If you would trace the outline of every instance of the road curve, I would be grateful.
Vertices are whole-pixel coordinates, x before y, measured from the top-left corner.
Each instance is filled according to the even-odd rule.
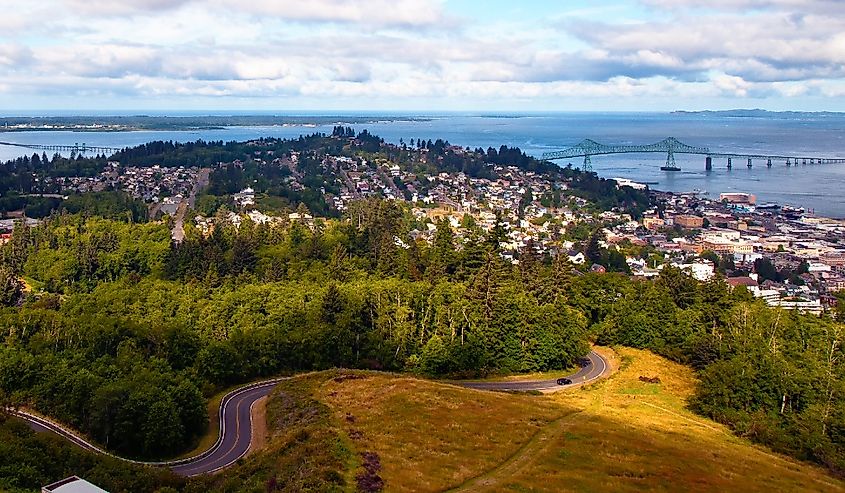
[[[8,413],[25,421],[38,432],[50,431],[84,449],[137,464],[168,467],[177,474],[184,476],[193,476],[217,472],[233,464],[248,452],[252,439],[252,427],[251,408],[260,399],[270,394],[275,386],[281,381],[291,377],[286,377],[254,383],[234,390],[223,397],[218,413],[219,423],[218,439],[208,450],[192,457],[172,461],[152,462],[137,461],[116,456],[96,446],[74,432],[51,420],[24,410],[7,409]],[[596,352],[591,351],[587,357],[584,365],[575,373],[567,377],[573,384],[561,386],[554,380],[504,382],[451,382],[467,388],[485,390],[529,391],[534,390],[560,390],[570,388],[596,380],[608,372],[609,367],[605,359]]]
[[[556,391],[583,385],[599,378],[609,372],[610,368],[605,359],[595,351],[591,351],[585,359],[584,363],[577,372],[566,377],[573,383],[566,385],[557,385],[557,379],[530,381],[509,381],[487,382],[452,382],[458,385],[468,388],[483,390],[514,391]]]
[[[163,467],[168,467],[177,474],[185,476],[193,476],[215,472],[231,465],[244,456],[249,449],[252,438],[252,428],[251,409],[254,403],[268,395],[278,383],[287,378],[280,378],[247,385],[232,391],[223,397],[218,413],[219,423],[218,439],[209,449],[197,455],[187,458],[169,461],[152,462],[138,461],[117,456],[98,447],[76,433],[51,420],[24,410],[6,409],[8,413],[26,421],[35,431],[42,432],[48,431],[56,434],[85,450],[113,457],[136,464]]]

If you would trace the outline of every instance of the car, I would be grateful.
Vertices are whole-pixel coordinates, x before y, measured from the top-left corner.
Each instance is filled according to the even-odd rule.
[[[561,378],[557,379],[557,384],[560,385],[568,385],[572,384],[572,380],[568,378]]]

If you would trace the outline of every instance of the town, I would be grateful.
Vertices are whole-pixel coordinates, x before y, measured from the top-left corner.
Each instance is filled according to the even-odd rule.
[[[182,214],[189,212],[197,229],[208,235],[220,220],[239,226],[245,220],[265,224],[302,222],[312,227],[323,218],[302,203],[288,207],[269,206],[268,193],[247,186],[225,197],[222,214],[205,215],[193,209],[195,197],[202,194],[215,170],[276,169],[283,177],[278,186],[297,194],[315,186],[308,179],[315,168],[324,181],[317,191],[332,217],[341,217],[354,201],[375,197],[402,202],[416,221],[407,238],[396,238],[397,244],[407,246],[410,241],[432,242],[439,221],[447,221],[459,242],[477,231],[488,232],[499,226],[507,233],[501,244],[504,257],[517,265],[527,248],[537,255],[565,255],[578,271],[617,271],[641,278],[656,277],[668,264],[686,271],[696,279],[704,282],[720,276],[732,287],[742,287],[772,306],[820,314],[836,303],[834,293],[845,288],[845,221],[818,217],[803,210],[769,204],[757,205],[753,194],[728,193],[712,198],[698,192],[676,194],[649,190],[648,186],[617,177],[615,188],[629,188],[648,193],[649,207],[636,216],[617,206],[604,211],[576,191],[570,179],[551,173],[529,170],[516,165],[488,163],[476,176],[431,165],[447,156],[466,160],[479,152],[457,146],[419,141],[416,146],[381,142],[375,152],[356,151],[364,142],[341,129],[340,141],[349,142],[344,152],[297,151],[277,152],[265,141],[249,141],[250,158],[216,163],[211,170],[193,166],[132,166],[111,160],[97,176],[53,178],[44,185],[70,194],[119,189],[148,204],[151,219],[174,216],[174,241],[183,239]],[[590,243],[613,255],[598,256]],[[14,221],[6,218],[2,226],[9,232]]]

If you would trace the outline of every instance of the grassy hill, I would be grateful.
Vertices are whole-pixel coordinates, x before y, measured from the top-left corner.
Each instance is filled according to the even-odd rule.
[[[621,349],[608,355],[618,370],[611,378],[578,390],[540,396],[476,391],[404,376],[362,372],[321,372],[284,383],[267,404],[267,441],[264,449],[252,455],[235,469],[210,481],[221,490],[234,491],[330,491],[388,491],[392,492],[475,491],[681,491],[845,491],[845,484],[816,467],[779,456],[732,435],[725,427],[690,413],[683,407],[695,383],[692,371],[644,351]],[[659,377],[660,384],[642,382],[639,377]]]

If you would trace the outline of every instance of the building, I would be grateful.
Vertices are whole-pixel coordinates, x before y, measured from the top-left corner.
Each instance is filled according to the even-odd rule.
[[[646,229],[653,230],[659,229],[665,225],[665,221],[661,218],[657,217],[643,217],[643,225]]]
[[[821,314],[823,310],[820,299],[813,299],[811,300],[799,298],[781,298],[774,303],[767,301],[770,306],[774,306],[789,310],[796,310],[805,313],[809,313],[815,315]]]
[[[233,195],[234,201],[241,207],[245,207],[255,205],[255,193],[253,189],[248,187]]]
[[[756,290],[758,288],[758,284],[757,280],[747,276],[741,276],[737,277],[731,277],[724,280],[733,288],[740,286],[743,286],[750,290]]]
[[[691,215],[678,215],[673,218],[674,224],[686,229],[693,229],[702,228],[704,224],[704,220],[702,217]]]
[[[733,204],[743,204],[752,205],[756,203],[756,196],[752,194],[746,193],[720,193],[719,201],[726,202]]]
[[[687,264],[673,264],[677,267],[682,270],[687,272],[695,279],[702,282],[707,281],[713,278],[715,274],[714,264],[712,262],[703,260]]]
[[[42,493],[108,493],[107,491],[87,481],[76,476],[72,476],[43,487],[41,488]]]

